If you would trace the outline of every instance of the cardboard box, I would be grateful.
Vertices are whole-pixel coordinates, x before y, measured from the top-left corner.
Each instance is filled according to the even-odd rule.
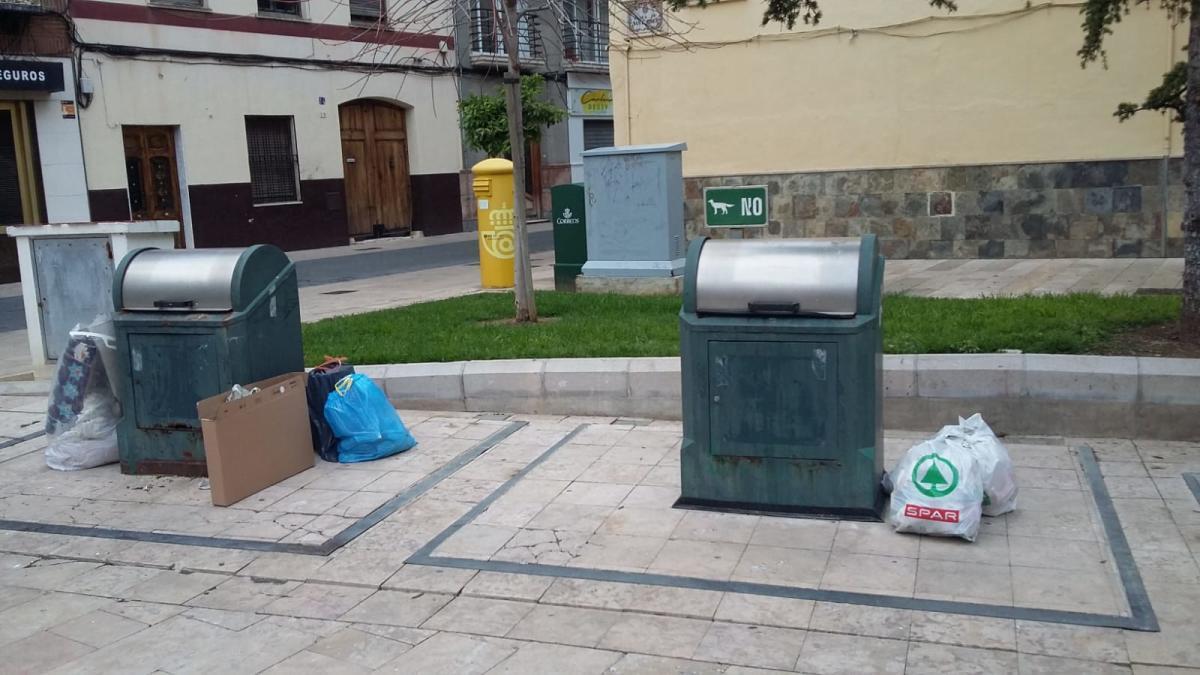
[[[226,403],[228,392],[200,401],[197,406],[201,423],[213,504],[219,506],[231,505],[314,465],[314,454],[309,426],[304,373],[292,373],[244,385],[247,389],[258,387],[261,391],[251,396]]]

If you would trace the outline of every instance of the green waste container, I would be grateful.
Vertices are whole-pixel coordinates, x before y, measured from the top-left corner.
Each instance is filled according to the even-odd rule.
[[[233,384],[247,384],[287,373],[304,371],[296,268],[282,250],[266,244],[243,249],[135,250],[126,255],[115,272],[113,286],[119,377],[124,415],[117,430],[122,473],[206,476],[207,468],[197,402],[230,389]]]
[[[684,439],[681,454],[681,506],[878,519],[883,499],[881,284],[884,266],[874,234],[857,239],[694,240],[688,252],[680,326]]]
[[[555,289],[559,291],[576,291],[575,281],[582,271],[582,267],[587,261],[585,193],[583,184],[574,183],[555,186],[551,188],[555,258],[554,273]]]

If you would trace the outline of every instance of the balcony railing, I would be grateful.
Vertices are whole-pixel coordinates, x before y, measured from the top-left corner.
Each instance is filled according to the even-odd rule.
[[[499,7],[490,5],[486,3],[474,5],[471,16],[471,53],[503,58],[507,57],[502,24],[504,11]],[[518,53],[522,60],[545,58],[537,16],[522,15],[517,23]]]
[[[578,20],[569,23],[564,29],[564,42],[565,58],[569,61],[587,64],[608,65],[609,29],[608,21]]]

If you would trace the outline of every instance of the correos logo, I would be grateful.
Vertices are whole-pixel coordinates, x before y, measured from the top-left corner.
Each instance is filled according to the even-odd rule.
[[[560,215],[555,219],[555,224],[564,225],[576,225],[580,223],[580,219],[576,217],[571,208],[568,207],[563,209]]]

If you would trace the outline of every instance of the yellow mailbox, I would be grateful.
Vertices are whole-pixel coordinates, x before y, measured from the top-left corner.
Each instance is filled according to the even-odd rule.
[[[514,284],[514,252],[513,165],[511,161],[499,158],[489,158],[478,163],[472,167],[473,179],[473,190],[476,200],[478,224],[481,281],[483,288],[511,288]]]

